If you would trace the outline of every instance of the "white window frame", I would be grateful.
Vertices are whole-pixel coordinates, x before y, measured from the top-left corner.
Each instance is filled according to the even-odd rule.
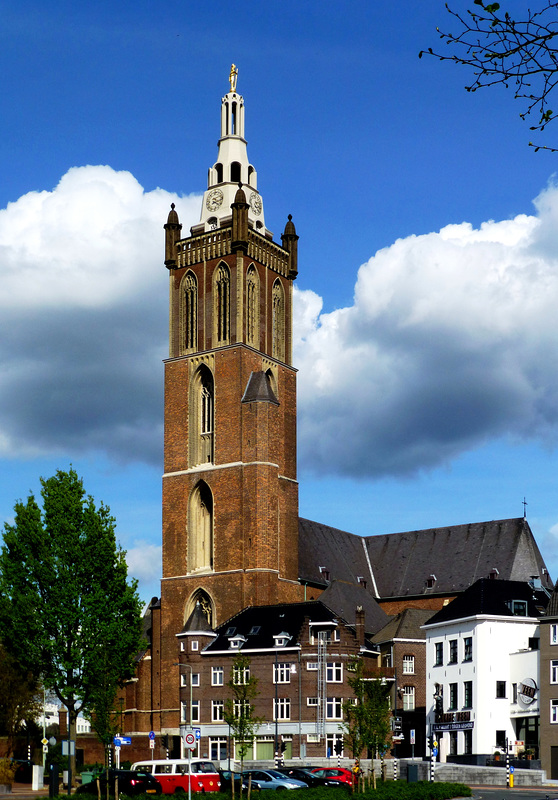
[[[212,761],[224,761],[227,757],[227,737],[217,736],[209,736],[209,756]],[[212,747],[216,746],[218,755],[214,755],[212,751]]]
[[[196,722],[200,722],[200,700],[192,700],[191,711],[190,722],[192,723]]]
[[[415,675],[415,656],[410,654],[403,656],[402,665],[402,673],[404,674]]]
[[[291,703],[290,698],[277,698],[273,703],[273,720],[284,721],[290,720],[291,708]]]
[[[317,697],[307,697],[307,706],[310,707],[318,707],[319,705],[319,698]]]
[[[558,724],[558,699],[550,699],[550,724]]]
[[[273,663],[273,684],[286,684],[290,683],[291,667],[290,663],[283,662]]]
[[[403,711],[411,711],[415,710],[415,686],[407,685],[403,687],[402,703],[403,707]]]
[[[317,671],[318,669],[318,662],[307,662],[307,663],[306,667],[307,671]]]
[[[554,684],[558,683],[558,659],[552,659],[550,662],[550,684]]]
[[[558,624],[554,623],[549,626],[550,632],[550,644],[553,645],[558,645]]]
[[[250,667],[239,668],[233,667],[231,671],[231,675],[234,685],[246,685],[250,678]]]
[[[192,673],[191,677],[192,687],[199,687],[200,685],[200,674],[198,673]]]
[[[326,683],[343,683],[343,666],[342,662],[326,662]]]
[[[211,676],[211,686],[220,686],[224,685],[224,667],[218,666],[213,666]]]
[[[182,723],[187,722],[187,715],[188,703],[183,701],[180,704],[180,719]]]
[[[325,717],[329,720],[343,720],[343,705],[342,698],[338,697],[326,697],[326,713]]]
[[[199,643],[197,640],[193,640],[192,642],[191,640],[191,651],[198,651],[199,647]]]
[[[220,722],[224,721],[224,700],[217,700],[213,699],[211,702],[211,715],[212,722]]]

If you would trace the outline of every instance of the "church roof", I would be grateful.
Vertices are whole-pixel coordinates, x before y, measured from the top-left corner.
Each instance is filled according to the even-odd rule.
[[[373,633],[381,629],[389,619],[389,617],[365,588],[355,583],[348,583],[334,579],[320,596],[320,600],[352,626],[356,623],[356,607],[361,606],[365,613],[365,627],[367,633]]]
[[[552,589],[553,585],[544,561],[527,522],[522,518],[474,523],[430,529],[362,537],[312,521],[299,518],[299,570],[301,580],[318,585],[324,585],[322,567],[328,570],[331,579],[357,583],[360,576],[367,581],[368,591],[378,598],[400,598],[432,594],[455,594],[463,591],[480,578],[488,576],[495,569],[500,579],[527,581],[537,575],[545,588]]]
[[[428,621],[428,625],[481,615],[502,616],[509,617],[526,616],[536,618],[543,615],[549,601],[549,593],[543,589],[537,588],[529,582],[482,578],[477,581],[465,591],[431,617]],[[527,614],[520,614],[508,605],[514,601],[524,601],[526,605]]]

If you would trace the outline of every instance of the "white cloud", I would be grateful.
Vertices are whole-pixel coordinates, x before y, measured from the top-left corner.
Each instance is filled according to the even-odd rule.
[[[142,595],[146,595],[146,590],[150,589],[153,596],[159,595],[159,588],[162,570],[162,547],[154,545],[144,540],[139,540],[135,542],[133,547],[127,550],[126,555],[126,562],[128,566],[128,572],[130,576],[137,579],[142,587]]]
[[[53,191],[31,192],[0,211],[0,405],[0,456],[107,451],[111,457],[126,460],[159,460],[162,446],[162,360],[168,352],[167,272],[164,266],[164,226],[172,201],[178,205],[185,231],[199,218],[200,197],[180,198],[159,188],[147,193],[129,172],[116,172],[107,166],[88,166],[70,169]]]
[[[359,268],[353,306],[320,315],[315,297],[298,291],[296,317],[306,332],[297,343],[295,362],[299,369],[300,453],[305,466],[319,472],[365,475],[407,474],[438,465],[488,439],[507,435],[555,440],[558,422],[558,329],[555,322],[558,293],[558,188],[552,185],[536,199],[537,216],[521,215],[512,220],[485,222],[478,231],[467,223],[446,226],[440,232],[398,240]]]

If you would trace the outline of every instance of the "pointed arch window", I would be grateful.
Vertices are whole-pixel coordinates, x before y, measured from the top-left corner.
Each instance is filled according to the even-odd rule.
[[[180,299],[180,330],[181,334],[180,347],[180,352],[182,353],[197,349],[197,297],[198,293],[197,280],[193,272],[189,271],[184,276],[181,282]]]
[[[272,295],[272,356],[283,361],[285,360],[285,302],[283,286],[279,280],[276,280],[273,286]]]
[[[199,571],[211,571],[213,567],[213,498],[210,488],[204,481],[200,481],[190,495],[188,513],[188,534],[187,569],[188,573]]]
[[[214,380],[210,369],[206,365],[201,365],[194,375],[192,381],[190,401],[189,436],[189,466],[194,466],[206,463],[213,463],[214,457]]]
[[[255,268],[252,264],[247,271],[246,284],[246,340],[248,344],[259,349],[259,277]]]
[[[215,299],[214,303],[215,329],[215,336],[217,345],[229,343],[230,329],[230,273],[226,264],[221,264],[215,269],[214,290]]]
[[[237,161],[231,163],[230,168],[230,179],[232,183],[237,183],[241,181],[241,164]]]
[[[186,605],[184,615],[184,622],[186,623],[196,608],[200,610],[205,617],[210,626],[213,628],[215,627],[215,609],[213,600],[209,594],[203,589],[199,588],[191,595]]]

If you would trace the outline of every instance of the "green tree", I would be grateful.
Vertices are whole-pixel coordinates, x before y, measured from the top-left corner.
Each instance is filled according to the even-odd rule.
[[[70,738],[75,739],[76,718],[81,710],[94,711],[101,687],[120,685],[134,674],[134,658],[141,646],[141,606],[134,581],[128,583],[125,553],[116,543],[114,519],[105,505],[96,506],[92,496],[86,496],[82,481],[71,468],[41,481],[42,509],[32,493],[25,502],[16,502],[14,524],[5,524],[3,547],[0,552],[0,626],[5,647],[25,669],[38,676],[68,710]]]
[[[549,104],[549,97],[558,81],[558,2],[537,0],[518,18],[504,10],[505,3],[474,0],[473,8],[461,13],[452,10],[446,3],[446,9],[451,16],[455,28],[454,32],[443,32],[438,28],[438,32],[446,47],[443,52],[428,49],[419,53],[419,57],[426,53],[445,61],[451,61],[472,70],[473,80],[465,87],[467,91],[474,92],[480,88],[498,85],[513,88],[514,97],[524,102],[524,110],[520,115],[523,120],[535,112],[536,116],[531,130],[542,131],[555,116]]]
[[[391,728],[391,714],[388,690],[383,673],[378,670],[365,670],[364,660],[359,656],[349,663],[348,682],[355,696],[344,704],[344,721],[342,725],[345,740],[352,752],[354,758],[359,758],[363,751],[383,754],[389,746],[392,737]]]
[[[254,715],[253,701],[259,694],[257,687],[258,681],[251,673],[251,662],[249,657],[239,654],[233,661],[230,679],[227,684],[233,696],[225,701],[224,717],[225,722],[229,725],[234,737],[237,751],[240,758],[241,772],[243,769],[244,759],[252,743],[257,730],[263,719]]]
[[[17,734],[23,731],[26,723],[41,714],[41,706],[37,697],[39,685],[35,676],[27,670],[0,644],[0,673],[2,677],[0,683],[0,734],[6,736],[7,742],[7,757],[11,756],[14,751],[14,741]]]

